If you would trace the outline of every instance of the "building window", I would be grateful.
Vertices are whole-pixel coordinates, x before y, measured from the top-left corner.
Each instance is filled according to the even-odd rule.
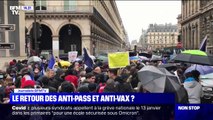
[[[47,10],[46,6],[46,2],[48,1],[45,0],[36,0],[36,10]]]
[[[67,11],[75,11],[77,6],[77,1],[75,0],[64,0],[64,10]]]

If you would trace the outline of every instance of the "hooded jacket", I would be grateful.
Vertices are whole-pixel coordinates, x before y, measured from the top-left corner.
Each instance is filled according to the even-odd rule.
[[[59,69],[56,71],[56,74],[52,82],[51,80],[49,83],[49,86],[54,87],[57,91],[58,89],[61,84],[61,83],[65,81],[63,77],[60,76],[64,73],[63,70]]]
[[[190,78],[185,79],[184,84],[183,82],[184,87],[186,90],[188,94],[189,102],[190,103],[201,103],[201,99],[200,98],[202,97],[203,93],[201,84],[194,79],[193,77],[188,77]]]

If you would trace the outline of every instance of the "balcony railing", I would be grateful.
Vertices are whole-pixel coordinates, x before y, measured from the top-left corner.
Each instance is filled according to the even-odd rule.
[[[48,5],[50,6],[46,6],[46,10],[36,10],[36,13],[93,13],[93,7],[89,5],[81,5],[71,6],[55,5]],[[33,11],[26,11],[26,13],[33,13]]]

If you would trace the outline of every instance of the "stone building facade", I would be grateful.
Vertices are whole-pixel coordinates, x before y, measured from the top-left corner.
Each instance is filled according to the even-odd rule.
[[[150,24],[149,27],[146,32],[145,46],[147,46],[147,49],[151,49],[153,50],[157,49],[161,49],[165,47],[177,46],[175,45],[177,45],[178,31],[177,25],[167,24]]]
[[[41,25],[40,28],[42,32],[41,36],[38,40],[40,51],[52,51],[56,57],[60,54],[65,54],[70,51],[77,51],[81,56],[83,47],[86,47],[91,55],[96,55],[102,52],[108,52],[120,50],[124,50],[126,46],[127,34],[122,22],[118,9],[114,0],[110,1],[96,0],[81,1],[75,0],[50,1],[46,0],[37,0],[36,14],[37,18],[36,17],[37,22]],[[26,12],[26,26],[29,30],[28,34],[31,35],[32,33],[32,25],[34,17],[33,12]],[[29,1],[25,1],[25,5],[33,5],[33,0]],[[34,46],[34,40],[32,40],[30,45]]]
[[[182,6],[181,9],[181,25],[182,37],[183,47],[186,49],[198,49],[202,38],[202,36],[200,36],[200,30],[201,26],[200,21],[200,2],[199,0],[191,1],[183,0],[181,6]]]
[[[207,52],[211,54],[213,54],[213,1],[209,0],[200,0],[190,1],[182,0],[181,21],[181,27],[183,44],[186,49],[198,49],[203,39],[207,36]]]
[[[25,24],[25,15],[23,11],[17,9],[17,13],[18,12],[20,13],[16,15],[14,14],[13,16],[11,9],[10,11],[10,7],[15,6],[20,6],[20,4],[24,1],[15,0],[17,1],[9,1],[3,0],[1,1],[0,2],[0,24],[3,25],[14,25],[14,27],[15,29],[11,31],[0,31],[0,43],[3,44],[7,43],[14,44],[14,49],[2,49],[1,48],[0,53],[1,60],[3,56],[4,57],[13,57],[26,56],[25,49],[25,26],[22,24]],[[15,7],[14,9],[16,9]],[[2,62],[4,61],[0,61]]]
[[[146,30],[142,29],[142,31],[141,35],[139,39],[139,43],[137,43],[141,46],[141,50],[146,50],[147,49],[146,38],[147,34]]]

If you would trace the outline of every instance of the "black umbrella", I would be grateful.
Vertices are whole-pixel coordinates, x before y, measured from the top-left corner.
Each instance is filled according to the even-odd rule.
[[[178,65],[169,63],[167,64],[162,64],[157,67],[160,68],[164,68],[168,70],[169,71],[175,70],[173,71],[177,70],[177,66]]]
[[[129,54],[130,58],[132,56],[136,56],[138,54],[136,52],[132,51],[130,51]]]
[[[159,70],[166,74],[168,76],[169,76],[165,86],[166,86],[164,92],[167,93],[175,93],[176,98],[175,96],[175,98],[178,103],[186,103],[188,100],[188,96],[187,92],[184,87],[180,84],[180,82],[177,77],[178,76],[176,76],[172,74],[164,68],[159,68]]]
[[[182,54],[178,54],[174,59],[173,58],[174,62],[185,62],[197,64],[206,65],[213,65],[213,56],[209,56],[197,55],[188,54],[180,53]]]
[[[172,74],[164,68],[159,68],[152,66],[145,66],[139,71],[138,72],[138,77],[141,82],[141,83],[145,89],[152,93],[175,93],[177,102],[180,102],[188,96],[186,95],[184,90],[180,84],[179,80],[178,79],[175,75]]]
[[[152,54],[146,53],[142,52],[144,53],[140,53],[137,55],[146,57],[148,58],[151,58],[152,56]]]

